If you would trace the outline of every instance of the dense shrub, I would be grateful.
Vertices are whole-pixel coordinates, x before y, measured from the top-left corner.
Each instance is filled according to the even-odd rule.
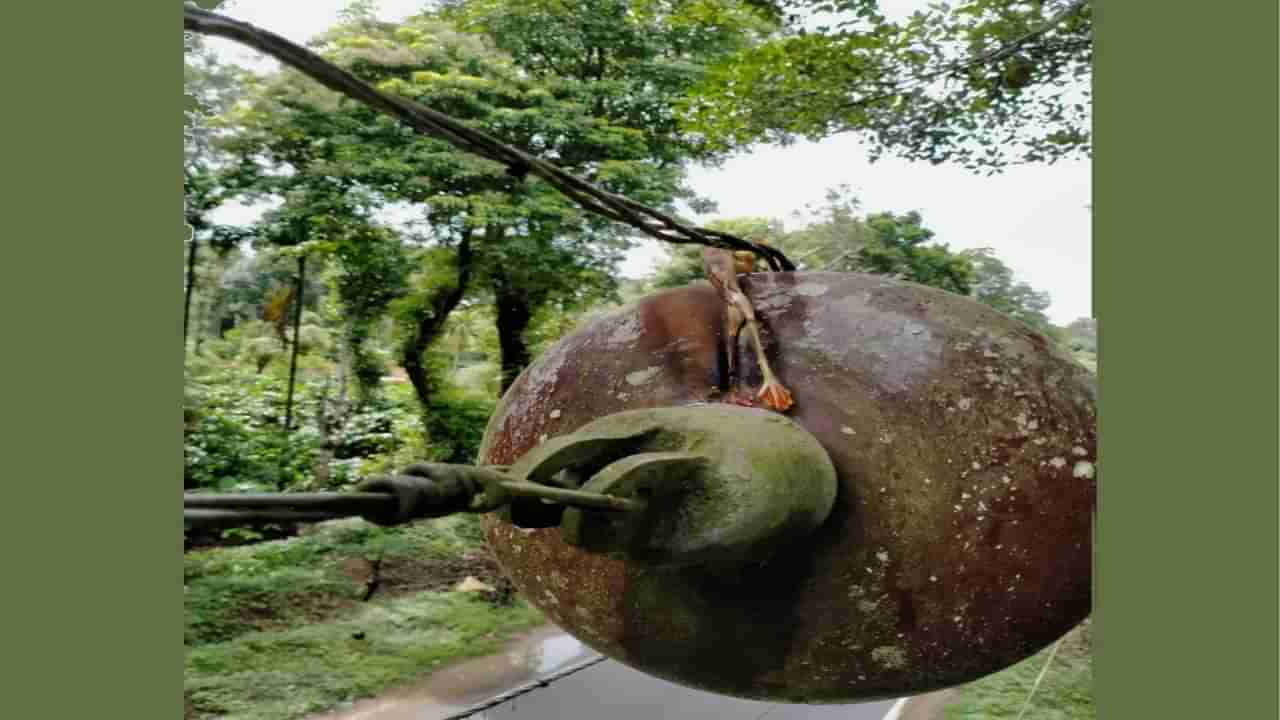
[[[322,461],[322,437],[316,425],[321,384],[299,385],[295,399],[294,430],[286,435],[283,428],[286,387],[282,377],[269,373],[257,375],[251,367],[229,367],[209,371],[195,379],[188,375],[184,405],[184,488],[216,490],[338,489],[371,474],[395,471],[410,463],[421,461],[473,463],[494,405],[494,400],[444,390],[422,416],[408,386],[389,387],[360,406],[329,437],[328,481],[322,489],[315,482],[315,464]]]
[[[489,418],[495,408],[495,401],[485,398],[455,394],[445,394],[432,402],[424,416],[424,422],[430,442],[430,459],[437,462],[460,463],[472,463],[476,461]]]
[[[341,460],[372,456],[393,451],[398,446],[397,427],[416,422],[414,414],[403,406],[381,397],[375,397],[354,412],[332,439],[334,443],[334,457]]]
[[[189,381],[184,399],[184,487],[222,490],[283,488],[303,482],[311,473],[312,454],[318,446],[318,436],[313,428],[303,427],[288,436],[283,432],[284,390],[274,378],[221,369],[197,381]]]

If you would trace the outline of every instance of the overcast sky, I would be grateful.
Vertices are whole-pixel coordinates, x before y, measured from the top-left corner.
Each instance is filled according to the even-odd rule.
[[[855,189],[865,211],[921,212],[926,226],[954,250],[990,246],[1018,277],[1053,297],[1048,314],[1057,325],[1091,315],[1091,168],[1089,162],[1061,162],[1052,166],[1030,166],[1011,169],[993,178],[976,175],[955,167],[886,159],[872,165],[857,137],[842,134],[817,143],[804,143],[788,147],[762,146],[729,160],[719,169],[693,168],[689,178],[695,191],[717,202],[718,213],[693,219],[700,223],[718,217],[751,216],[775,217],[791,223],[792,213],[823,199],[826,189],[844,183]],[[348,0],[311,0],[285,3],[274,0],[231,0],[218,10],[302,43],[332,25]],[[665,255],[657,242],[646,241],[628,256],[622,272],[633,277],[645,274]],[[227,41],[212,37],[208,43],[237,64],[258,69],[274,68],[274,63]],[[422,0],[381,0],[379,15],[390,21],[405,18],[423,6]],[[884,0],[881,5],[892,14],[904,14],[928,4],[922,0]]]

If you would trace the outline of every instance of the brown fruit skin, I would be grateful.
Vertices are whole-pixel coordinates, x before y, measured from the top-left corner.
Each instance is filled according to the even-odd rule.
[[[1095,378],[1037,332],[965,297],[875,276],[828,273],[764,273],[740,278],[764,325],[768,357],[796,401],[788,415],[815,436],[830,454],[840,480],[836,504],[826,523],[812,538],[732,577],[700,571],[652,571],[578,550],[561,542],[556,529],[522,530],[485,516],[486,538],[518,589],[552,620],[593,648],[641,671],[689,686],[744,698],[813,703],[843,703],[920,693],[973,680],[1024,659],[1069,630],[1091,612],[1092,521],[1097,496]],[[483,463],[510,464],[544,437],[567,433],[600,416],[629,409],[691,404],[714,398],[722,367],[718,354],[721,302],[710,285],[700,284],[653,295],[582,328],[545,352],[513,385],[492,417],[479,457]],[[750,353],[743,353],[744,381],[760,382]]]

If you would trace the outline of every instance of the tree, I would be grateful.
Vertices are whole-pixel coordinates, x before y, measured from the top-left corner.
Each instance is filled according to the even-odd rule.
[[[245,260],[238,247],[225,248],[216,243],[205,243],[211,245],[214,252],[201,255],[197,264],[189,264],[189,270],[194,270],[188,285],[188,299],[195,295],[192,290],[200,288],[199,296],[187,303],[190,334],[194,339],[192,350],[198,355],[205,341],[211,338],[223,338],[227,330],[234,326],[236,310],[244,312],[246,308],[229,306],[228,302],[232,295],[229,291],[228,283],[235,270]],[[189,245],[189,259],[194,259],[194,250],[201,238],[195,235]],[[254,304],[251,312],[256,314],[261,304],[260,299]]]
[[[227,146],[234,149],[240,159],[233,181],[240,190],[256,196],[273,194],[283,202],[265,213],[252,230],[258,244],[284,257],[314,256],[318,266],[333,261],[337,271],[331,275],[333,288],[342,306],[343,339],[360,406],[376,398],[386,367],[368,345],[373,332],[394,301],[406,292],[410,261],[398,234],[372,217],[379,199],[360,186],[334,178],[307,150],[296,147],[297,135],[277,136],[259,126],[241,131]],[[263,157],[278,161],[285,157],[284,168],[259,164]]]
[[[188,101],[184,111],[184,219],[189,229],[185,275],[183,320],[184,344],[190,333],[192,306],[198,283],[199,248],[202,243],[213,248],[223,260],[227,253],[245,240],[246,236],[241,229],[213,223],[209,214],[227,200],[227,190],[220,170],[226,158],[216,145],[217,133],[204,118],[226,111],[238,97],[235,81],[236,68],[219,62],[198,37],[192,37],[184,42],[184,87]]]
[[[539,303],[558,297],[582,297],[609,287],[626,241],[617,229],[585,214],[547,185],[514,177],[498,164],[462,153],[443,141],[413,133],[357,103],[331,95],[297,73],[287,72],[257,84],[248,103],[228,115],[237,135],[226,143],[237,154],[236,178],[247,192],[286,198],[285,206],[274,214],[273,242],[296,242],[303,237],[338,240],[354,232],[367,234],[373,211],[394,201],[425,207],[426,232],[400,231],[401,240],[422,265],[409,285],[385,300],[397,300],[395,315],[401,323],[401,362],[426,408],[434,384],[422,355],[439,334],[449,314],[479,280],[498,306],[501,335],[519,338]],[[533,79],[478,37],[463,35],[427,16],[394,26],[355,16],[316,41],[319,51],[369,82],[443,110],[474,125],[552,155],[578,157],[598,181],[618,193],[671,197],[679,169],[656,167],[640,134],[591,116],[579,88],[570,83]],[[379,271],[355,266],[378,258],[360,257],[351,243],[344,257],[354,277]],[[528,359],[508,344],[504,349],[516,371]]]
[[[797,218],[805,222],[804,227],[786,236],[783,247],[800,269],[838,271],[863,271],[858,262],[859,252],[866,248],[871,239],[871,233],[860,212],[861,204],[848,185],[843,184],[826,191],[823,204],[807,204],[803,211],[796,214]]]
[[[795,231],[785,231],[779,221],[762,218],[740,218],[715,221],[707,226],[765,242],[782,250],[793,259],[799,270],[873,273],[935,287],[961,294],[969,294],[973,275],[971,261],[965,254],[951,251],[948,246],[934,242],[935,232],[924,227],[921,215],[915,211],[902,214],[882,212],[861,216],[859,203],[847,186],[828,189],[823,204],[809,206],[797,216],[807,224]],[[703,277],[700,248],[677,248],[669,253],[670,260],[656,271],[653,283],[657,288],[683,285]]]
[[[807,222],[802,228],[781,236],[777,241],[802,269],[879,274],[967,295],[972,277],[970,262],[963,254],[952,251],[946,244],[936,242],[934,232],[923,225],[923,217],[916,211],[903,213],[879,212],[862,215],[860,202],[846,184],[827,190],[823,204],[809,205],[799,217]]]
[[[690,89],[703,76],[706,66],[754,43],[775,26],[765,14],[751,4],[734,0],[587,0],[571,4],[558,0],[451,0],[443,4],[441,17],[488,39],[522,71],[573,96],[598,126],[613,128],[634,147],[624,157],[629,166],[608,158],[620,145],[603,154],[601,145],[570,136],[548,149],[545,134],[505,137],[597,182],[602,182],[637,201],[666,207],[676,198],[697,201],[683,182],[682,164],[689,159],[713,160],[717,153],[700,134],[683,129],[671,108],[675,99]],[[532,357],[525,334],[544,303],[559,303],[561,315],[566,315],[565,299],[579,306],[591,297],[609,297],[615,288],[610,276],[571,277],[576,294],[543,291],[563,287],[564,264],[555,260],[553,249],[543,244],[534,255],[515,253],[519,261],[490,265],[489,284],[494,297],[502,356],[503,391]],[[590,222],[595,233],[618,232],[603,224]]]
[[[995,256],[990,247],[963,253],[972,263],[974,272],[971,293],[975,299],[1040,331],[1049,334],[1056,334],[1052,325],[1045,312],[1052,302],[1047,292],[1037,291],[1028,284],[1016,280],[1011,269]]]
[[[198,286],[198,268],[201,261],[199,250],[202,243],[215,251],[218,261],[224,261],[229,253],[247,240],[251,233],[242,228],[215,223],[209,218],[212,212],[227,200],[227,191],[218,170],[214,168],[205,151],[201,151],[188,157],[184,165],[184,218],[190,230],[190,236],[187,241],[187,254],[185,271],[183,324],[184,342],[188,338],[193,300]]]
[[[208,162],[217,152],[214,146],[217,135],[215,128],[206,123],[205,119],[225,112],[239,98],[241,90],[237,82],[238,76],[242,71],[237,67],[222,62],[205,46],[203,38],[193,35],[184,41],[184,158],[188,164],[198,159]]]
[[[301,331],[302,308],[304,301],[304,291],[306,275],[306,254],[300,254],[297,258],[297,275],[293,301],[294,309],[292,327],[292,347],[287,388],[284,429],[286,433],[290,431],[292,426],[298,355],[302,344]]]
[[[294,285],[295,278],[294,265],[296,261],[268,248],[253,250],[230,249],[214,272],[209,273],[204,283],[209,299],[205,322],[216,329],[218,338],[245,321],[279,319],[284,308],[272,308],[273,304]],[[309,272],[304,290],[304,310],[317,308],[329,291],[320,278],[320,273]]]
[[[870,232],[870,241],[858,250],[852,263],[858,271],[885,275],[962,294],[969,293],[974,272],[969,260],[962,255],[951,252],[946,245],[930,244],[936,234],[923,226],[919,212],[912,211],[902,214],[883,212],[867,216],[865,223]]]
[[[701,134],[682,127],[672,103],[706,77],[708,68],[756,45],[779,27],[774,13],[757,3],[740,0],[511,0],[443,0],[441,15],[465,30],[485,34],[523,70],[540,78],[574,82],[587,96],[591,114],[640,133],[649,149],[649,158],[661,165],[678,165],[690,159],[715,160],[720,152]],[[575,166],[577,158],[561,156],[559,160]]]
[[[961,0],[954,4],[936,3],[900,22],[887,20],[875,0],[782,0],[768,3],[788,18],[788,30],[760,46],[746,49],[715,66],[681,104],[680,112],[689,128],[705,133],[714,145],[737,146],[759,141],[790,142],[797,138],[820,139],[840,132],[856,132],[868,142],[873,160],[890,153],[909,160],[960,164],[969,169],[994,173],[1014,163],[1050,162],[1089,155],[1091,149],[1089,84],[1092,59],[1092,14],[1089,0],[1058,2],[1010,0]]]

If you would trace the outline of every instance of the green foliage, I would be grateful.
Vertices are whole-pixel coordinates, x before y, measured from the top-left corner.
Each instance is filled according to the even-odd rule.
[[[920,214],[913,211],[903,214],[885,212],[868,215],[865,222],[871,234],[868,243],[858,250],[854,263],[859,271],[881,274],[946,290],[960,294],[968,294],[973,275],[972,267],[966,258],[950,251],[946,245],[928,244],[934,239],[934,233],[923,226]]]
[[[425,406],[419,405],[420,430],[421,442],[409,443],[416,455],[408,457],[399,454],[389,457],[388,461],[406,464],[410,462],[429,461],[470,464],[476,461],[488,420],[496,405],[495,395],[484,396],[460,392],[447,381],[452,360],[448,354],[434,351],[426,354],[426,372],[433,387],[437,388]],[[407,406],[410,401],[406,392],[401,406]],[[394,469],[383,464],[385,470]]]
[[[1045,314],[1050,304],[1049,295],[1015,279],[1011,270],[988,249],[955,252],[935,241],[935,234],[924,226],[919,212],[860,214],[860,204],[846,185],[828,190],[823,203],[809,206],[798,216],[807,223],[803,227],[787,233],[777,221],[759,218],[742,218],[712,222],[711,227],[762,240],[784,250],[800,270],[858,272],[885,275],[967,295],[1050,335],[1056,332]],[[657,271],[652,282],[655,287],[679,287],[703,278],[700,247],[679,247],[669,252],[669,261]],[[1094,347],[1087,325],[1078,320],[1077,337],[1066,343],[1075,351]]]
[[[332,242],[331,246],[335,260],[334,271],[327,276],[343,309],[344,333],[343,339],[361,402],[373,402],[386,369],[385,364],[369,346],[378,322],[407,290],[412,263],[398,238],[388,230],[354,222]]]
[[[742,3],[713,0],[659,4],[601,0],[572,4],[543,0],[497,3],[486,0],[447,2],[438,16],[402,26],[393,34],[411,50],[430,38],[438,45],[459,47],[454,67],[436,67],[419,57],[411,73],[379,76],[385,87],[470,121],[502,138],[552,160],[610,190],[651,205],[668,207],[675,198],[694,199],[683,183],[683,160],[710,157],[701,138],[677,127],[670,101],[695,83],[705,63],[739,48],[768,28],[755,12]],[[582,212],[538,181],[514,182],[505,171],[468,158],[418,170],[417,189],[424,192],[438,236],[440,225],[486,228],[475,258],[478,280],[504,311],[495,318],[500,328],[503,378],[510,379],[527,357],[527,346],[540,347],[559,334],[591,303],[614,298],[620,253],[631,245],[626,233]],[[356,53],[385,55],[392,44],[366,26]],[[454,23],[478,42],[469,46],[432,22],[437,19]],[[431,157],[457,155],[441,150]]]
[[[320,385],[302,386],[295,401],[299,428],[287,435],[282,428],[286,387],[282,377],[226,367],[195,380],[188,379],[184,403],[184,487],[219,490],[240,490],[315,489],[315,464],[321,459],[321,436],[316,424]],[[416,414],[406,402],[377,398],[355,408],[328,440],[336,472],[331,474],[330,483],[335,486],[358,479],[344,461],[363,459],[396,452],[403,444],[406,427],[420,433]]]
[[[847,185],[827,190],[824,204],[806,207],[808,224],[795,232],[781,236],[776,241],[802,269],[879,274],[968,295],[973,270],[967,258],[950,250],[947,245],[935,243],[935,233],[924,226],[922,216],[914,211],[901,214],[882,212],[860,215],[860,204]]]
[[[278,357],[282,356],[283,350],[280,343],[273,337],[264,335],[248,338],[243,345],[243,353],[246,359],[252,362],[260,374],[266,368],[268,364]]]
[[[243,196],[280,200],[255,231],[262,242],[279,246],[306,246],[339,259],[348,287],[335,286],[345,308],[345,343],[365,400],[384,371],[364,351],[376,319],[391,310],[416,341],[406,344],[403,362],[427,403],[415,356],[434,339],[455,303],[450,294],[463,288],[474,300],[490,294],[512,312],[500,318],[505,373],[524,360],[523,343],[543,344],[585,306],[614,296],[618,264],[631,242],[626,231],[588,214],[540,181],[515,177],[500,165],[462,153],[443,141],[415,134],[363,106],[337,97],[294,71],[246,83],[245,102],[225,110],[216,126],[225,136],[219,146],[234,158],[226,182]],[[670,108],[672,99],[696,84],[705,65],[751,44],[775,27],[752,3],[724,0],[665,3],[591,0],[588,8],[543,0],[510,3],[464,0],[393,26],[376,21],[368,7],[354,6],[314,44],[318,52],[384,91],[411,98],[549,159],[612,191],[664,208],[678,197],[697,203],[684,184],[683,160],[713,156],[701,136],[680,129]],[[382,231],[371,222],[372,211],[391,202],[408,202],[424,208],[429,231],[398,238],[398,243],[431,248],[414,259],[423,264],[408,285],[389,273],[400,264],[365,247],[397,245],[370,236]],[[448,261],[466,236],[471,244],[466,266]],[[472,277],[471,287],[457,288],[460,277]]]
[[[446,558],[479,546],[473,527],[476,523],[474,516],[461,516],[395,528],[384,528],[357,520],[344,522],[315,534],[241,547],[192,551],[184,554],[185,645],[196,646],[233,639],[254,630],[259,617],[274,616],[273,625],[303,624],[319,607],[331,607],[357,597],[364,587],[340,574],[337,560],[346,557],[384,560]]]
[[[452,381],[459,391],[469,395],[491,398],[497,397],[501,388],[500,379],[500,369],[497,363],[493,361],[486,361],[461,367],[452,374]],[[539,350],[546,348],[544,344]]]
[[[205,121],[209,117],[225,112],[238,99],[240,89],[236,81],[239,70],[234,66],[219,62],[216,55],[206,46],[204,38],[195,34],[184,49],[184,92],[188,102],[184,109],[184,166],[208,166],[216,154],[214,146],[215,134]]]
[[[704,78],[708,64],[727,60],[776,29],[776,22],[755,3],[738,0],[585,0],[569,3],[558,0],[446,0],[443,17],[456,21],[465,30],[484,34],[512,58],[513,64],[541,78],[571,83],[584,97],[593,114],[638,135],[648,147],[648,157],[664,165],[674,165],[686,159],[713,159],[716,153],[703,136],[681,128],[672,103]],[[586,158],[576,153],[560,153],[571,166]]]
[[[1045,312],[1052,302],[1048,293],[1036,290],[1026,283],[1015,280],[1012,270],[996,257],[991,249],[985,248],[965,253],[974,267],[974,280],[972,284],[972,295],[978,300],[1042,332],[1054,334],[1054,329]]]
[[[963,253],[955,253],[944,244],[935,243],[934,232],[923,226],[923,219],[917,211],[900,214],[881,212],[862,216],[858,214],[859,204],[846,186],[829,190],[824,204],[808,207],[807,225],[794,231],[786,232],[779,221],[762,218],[741,218],[717,221],[708,226],[764,241],[781,249],[795,262],[800,270],[858,272],[884,275],[968,295],[973,277],[971,262]],[[653,284],[658,288],[683,285],[703,277],[700,248],[679,248],[668,253],[671,259],[656,272]]]
[[[257,530],[247,527],[234,527],[223,530],[220,534],[224,540],[235,540],[244,543],[251,543],[265,539],[265,535]]]
[[[357,407],[331,439],[334,457],[340,460],[369,457],[394,451],[399,443],[397,432],[399,428],[411,425],[412,413],[401,403],[393,402],[381,396]]]
[[[357,375],[373,383],[382,371],[363,362],[359,348],[368,340],[368,320],[393,306],[402,324],[429,342],[452,307],[440,299],[453,290],[462,267],[450,260],[464,234],[472,236],[473,258],[467,268],[479,281],[473,290],[487,289],[488,278],[514,289],[533,311],[545,303],[582,303],[611,290],[622,251],[630,244],[623,233],[589,216],[540,181],[515,179],[500,165],[461,153],[442,141],[414,134],[354,103],[339,101],[295,73],[285,72],[264,82],[225,121],[236,133],[225,145],[241,159],[235,179],[248,192],[284,197],[284,204],[271,214],[261,233],[271,242],[285,244],[308,238],[340,257],[350,289],[336,288],[348,309],[347,344],[354,357]],[[414,18],[395,28],[356,13],[318,40],[321,53],[386,91],[409,97],[584,172],[610,189],[659,203],[674,196],[681,173],[678,167],[657,165],[644,133],[593,115],[592,97],[578,82],[530,76],[479,36],[459,34],[431,16]],[[394,263],[353,248],[374,246],[366,209],[402,200],[425,207],[429,233],[400,239],[432,250],[415,256],[419,272],[409,285],[387,275]]]
[[[493,397],[485,398],[462,396],[456,393],[441,393],[436,396],[424,412],[423,421],[430,443],[430,461],[469,464],[477,461],[482,440],[490,417],[495,408],[496,401]]]
[[[296,261],[277,252],[269,251],[245,252],[234,249],[227,252],[221,259],[211,258],[209,264],[218,266],[208,268],[208,274],[200,283],[200,293],[208,300],[207,332],[219,326],[238,328],[264,317],[266,308],[273,295],[296,285]],[[303,324],[325,327],[326,331],[335,326],[317,316],[316,311],[324,301],[327,291],[322,281],[323,264],[317,260],[310,263],[303,291]],[[254,330],[253,335],[268,334]]]
[[[871,233],[861,213],[861,204],[850,186],[843,184],[826,190],[823,202],[807,204],[802,211],[795,213],[796,218],[804,223],[803,227],[778,239],[798,268],[809,270],[838,271],[858,271],[858,254],[871,240]]]
[[[534,317],[526,334],[533,355],[537,355],[582,324],[586,319],[592,316],[605,306],[617,300],[617,295],[604,299],[594,299],[583,302],[572,302],[550,303],[543,306]]]
[[[521,599],[511,608],[496,607],[467,593],[422,593],[361,607],[362,612],[328,622],[297,626],[288,630],[247,635],[231,641],[189,649],[184,659],[185,691],[195,718],[224,718],[228,720],[296,720],[358,698],[371,697],[394,686],[401,685],[452,662],[497,651],[509,636],[544,622],[543,616]]]
[[[732,147],[759,141],[788,142],[797,138],[819,139],[840,132],[855,131],[869,143],[873,159],[889,153],[911,160],[957,163],[971,169],[995,172],[1012,163],[1049,162],[1091,153],[1089,82],[1092,59],[1092,11],[1087,0],[1067,3],[1016,2],[1009,0],[974,0],[932,4],[899,22],[886,19],[875,0],[785,0],[777,4],[789,10],[787,31],[764,43],[742,50],[712,67],[679,107],[688,128],[706,134],[713,146]]]
[[[498,350],[498,341],[494,321],[494,311],[490,304],[464,303],[451,314],[444,327],[438,349],[454,356],[454,369],[492,357]]]
[[[437,590],[396,589],[390,579],[419,573],[418,582],[431,583],[431,563],[466,569],[464,556],[481,548],[480,530],[475,516],[457,516],[395,528],[383,528],[357,520],[328,523],[306,536],[242,547],[189,552],[184,557],[184,684],[191,717],[221,717],[248,720],[292,720],[415,678],[449,661],[496,650],[508,635],[544,621],[537,611],[518,598],[512,606],[496,606],[467,593],[449,592],[447,584]],[[366,585],[343,571],[344,565],[378,558],[390,584],[367,603],[360,602]]]
[[[188,382],[183,414],[187,419],[184,437],[184,487],[226,490],[271,490],[304,483],[311,473],[311,455],[316,448],[314,435],[306,432],[287,437],[283,431],[284,388],[270,376],[251,376],[223,370],[201,382]]]
[[[392,385],[387,391],[349,408],[335,425],[330,402],[330,432],[326,442],[318,428],[319,404],[327,382],[303,383],[295,399],[295,430],[287,435],[282,431],[286,368],[282,364],[273,372],[256,373],[254,368],[231,365],[212,368],[200,376],[189,363],[184,404],[184,486],[189,489],[232,490],[317,490],[317,463],[329,464],[327,488],[343,488],[370,474],[397,471],[405,465],[426,460],[461,463],[474,462],[496,400],[496,388],[474,394],[455,389],[448,383],[450,356],[440,353],[429,354],[432,375],[440,390],[424,411],[407,385]]]

